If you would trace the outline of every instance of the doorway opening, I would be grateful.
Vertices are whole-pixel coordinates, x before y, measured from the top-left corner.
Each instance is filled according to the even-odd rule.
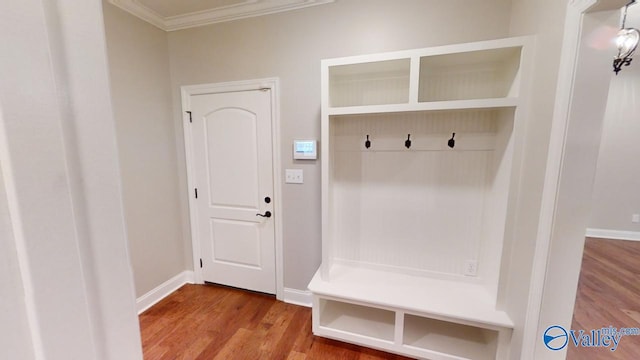
[[[528,358],[565,359],[566,347],[553,351],[546,347],[542,336],[547,330],[555,325],[570,329],[587,225],[591,207],[591,198],[602,132],[602,126],[612,72],[611,63],[614,52],[610,46],[594,46],[594,34],[605,29],[616,29],[619,21],[619,9],[626,5],[625,1],[611,0],[576,0],[568,4],[555,107],[536,250],[527,325],[524,334],[523,353]]]

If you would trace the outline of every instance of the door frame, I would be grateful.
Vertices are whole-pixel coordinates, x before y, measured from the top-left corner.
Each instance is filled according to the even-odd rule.
[[[559,351],[548,351],[541,341],[542,334],[550,324],[562,326],[570,330],[581,263],[588,218],[584,203],[589,201],[592,191],[596,168],[603,118],[607,100],[607,96],[594,99],[580,86],[587,79],[592,79],[592,85],[600,90],[605,89],[608,93],[610,77],[594,76],[590,69],[583,67],[584,59],[593,55],[585,44],[586,37],[598,21],[602,22],[600,14],[622,8],[629,1],[623,0],[570,0],[567,6],[562,50],[557,81],[557,86],[546,171],[529,294],[529,302],[524,326],[521,352],[512,356],[519,356],[523,359],[565,359],[567,347]],[[580,139],[585,133],[590,137],[588,142]],[[576,108],[575,104],[584,104],[584,108]],[[608,73],[612,72],[612,68],[607,68]]]
[[[203,284],[204,282],[200,265],[201,253],[201,240],[198,235],[197,209],[193,192],[195,181],[192,134],[190,124],[190,115],[186,112],[191,110],[190,99],[192,95],[234,92],[270,89],[271,101],[272,158],[273,174],[273,211],[277,215],[273,217],[274,222],[276,294],[277,299],[283,301],[284,296],[283,245],[282,207],[280,203],[282,198],[280,142],[279,77],[217,83],[211,83],[181,86],[183,129],[185,151],[189,206],[192,251],[193,255],[194,283]]]

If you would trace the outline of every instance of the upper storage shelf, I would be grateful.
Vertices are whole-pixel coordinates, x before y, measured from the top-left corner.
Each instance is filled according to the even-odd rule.
[[[410,58],[355,64],[334,66],[329,69],[330,85],[330,99],[332,107],[396,104],[409,103],[409,92]]]
[[[362,113],[440,110],[472,108],[512,107],[517,105],[522,53],[525,38],[512,38],[474,43],[470,49],[469,44],[454,45],[381,54],[360,56],[329,60],[323,65],[323,69],[327,69],[328,89],[326,109],[330,115]]]
[[[419,102],[457,100],[488,99],[512,97],[517,97],[518,79],[518,73],[520,61],[520,48],[504,48],[433,56],[424,56],[420,58],[420,73]]]

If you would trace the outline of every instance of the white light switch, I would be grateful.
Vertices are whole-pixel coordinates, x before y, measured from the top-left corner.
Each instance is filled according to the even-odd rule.
[[[285,172],[285,183],[289,183],[300,184],[304,183],[303,178],[303,170],[301,169],[286,169]]]

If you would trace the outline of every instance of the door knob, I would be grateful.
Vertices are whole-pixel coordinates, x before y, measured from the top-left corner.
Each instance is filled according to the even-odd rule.
[[[272,214],[270,211],[267,211],[263,214],[256,214],[256,216],[264,217],[269,218],[273,215]]]

